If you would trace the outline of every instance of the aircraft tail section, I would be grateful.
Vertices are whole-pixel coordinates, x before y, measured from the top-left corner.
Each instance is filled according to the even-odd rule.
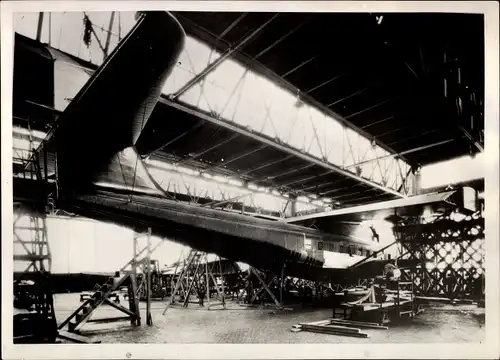
[[[138,156],[134,146],[160,96],[164,83],[174,67],[184,44],[185,34],[181,26],[173,16],[165,12],[147,12],[138,14],[136,24],[86,83],[59,118],[56,126],[49,140],[56,149],[59,183],[61,190],[65,193],[79,192],[88,189],[97,183],[123,187],[128,190],[138,189],[148,189],[153,192],[161,192]]]

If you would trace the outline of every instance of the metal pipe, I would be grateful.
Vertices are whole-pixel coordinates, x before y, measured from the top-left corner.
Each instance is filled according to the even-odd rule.
[[[180,89],[175,93],[171,95],[171,99],[174,100],[178,98],[188,90],[194,85],[204,78],[219,66],[219,65],[236,51],[237,51],[243,47],[270,23],[280,14],[276,13],[275,15],[268,20],[239,42],[233,47],[230,47],[214,61],[211,63],[203,70],[189,81]]]

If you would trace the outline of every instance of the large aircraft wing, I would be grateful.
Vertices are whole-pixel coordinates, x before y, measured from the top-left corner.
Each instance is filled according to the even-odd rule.
[[[139,136],[160,96],[162,88],[176,61],[183,46],[185,35],[178,22],[168,13],[154,12],[140,15],[136,25],[91,77],[60,116],[49,140],[56,150],[60,196],[58,207],[77,214],[102,221],[107,221],[141,231],[151,226],[153,234],[211,253],[215,253],[228,259],[247,263],[255,267],[278,271],[285,262],[287,275],[312,279],[319,279],[337,275],[346,269],[345,264],[328,262],[327,267],[320,246],[331,245],[337,247],[336,252],[349,253],[352,245],[360,254],[365,250],[372,250],[370,241],[358,241],[350,236],[321,231],[294,224],[308,219],[293,218],[284,222],[260,219],[172,201],[149,173],[136,148]],[[387,211],[387,204],[382,203],[368,208],[340,210],[335,214],[316,215],[312,217],[350,216]],[[391,204],[393,208],[410,211],[412,204],[417,206],[430,201],[413,199]],[[447,203],[453,194],[434,196],[432,203]],[[177,120],[165,117],[165,122]]]
[[[314,221],[328,220],[338,222],[348,222],[359,223],[370,220],[383,220],[391,222],[397,222],[399,218],[403,218],[409,216],[420,216],[427,212],[429,214],[439,213],[454,208],[459,208],[469,211],[476,211],[477,207],[477,193],[473,188],[464,187],[455,190],[451,190],[437,193],[432,193],[413,196],[405,199],[399,199],[358,206],[350,207],[319,213],[287,218],[282,221],[289,223],[302,224]]]

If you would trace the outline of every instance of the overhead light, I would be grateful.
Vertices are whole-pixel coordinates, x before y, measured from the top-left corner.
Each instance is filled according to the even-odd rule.
[[[239,180],[233,179],[228,179],[228,183],[235,186],[241,187],[243,186],[243,182]]]

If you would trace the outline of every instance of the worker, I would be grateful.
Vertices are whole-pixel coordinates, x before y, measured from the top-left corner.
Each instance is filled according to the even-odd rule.
[[[388,281],[397,281],[401,275],[401,271],[398,269],[396,265],[389,262],[389,263],[385,265],[384,269],[384,273]]]
[[[204,307],[204,302],[205,290],[204,285],[200,286],[198,293],[199,303],[199,305],[202,307]]]

